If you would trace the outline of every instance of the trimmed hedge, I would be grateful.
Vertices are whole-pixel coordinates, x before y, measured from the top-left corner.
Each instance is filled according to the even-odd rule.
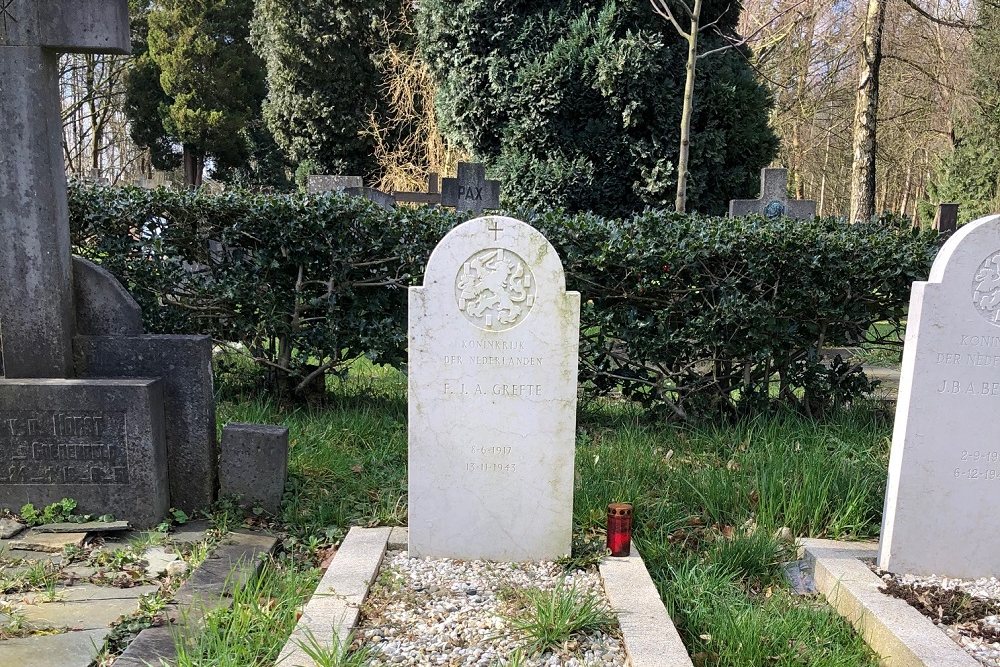
[[[518,214],[546,235],[563,258],[569,289],[582,292],[581,383],[590,393],[620,392],[675,417],[738,415],[785,403],[814,414],[872,388],[858,368],[839,360],[823,363],[816,350],[857,343],[901,325],[913,280],[925,279],[940,242],[935,232],[915,232],[887,221],[850,225],[834,220],[810,221],[712,218],[650,210],[624,220],[555,212]],[[444,233],[468,216],[430,208],[383,211],[364,199],[336,196],[221,194],[75,186],[69,191],[73,239],[78,253],[101,263],[121,279],[141,305],[149,331],[206,334],[249,351],[276,390],[302,394],[321,373],[343,370],[344,362],[364,354],[377,363],[397,364],[405,360],[407,286],[420,283],[425,260]]]

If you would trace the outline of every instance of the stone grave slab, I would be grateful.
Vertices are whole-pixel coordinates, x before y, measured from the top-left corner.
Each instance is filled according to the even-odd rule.
[[[125,336],[77,336],[75,342],[77,372],[82,377],[162,377],[165,413],[170,416],[166,423],[167,466],[170,491],[170,505],[188,512],[209,506],[215,499],[218,454],[213,382],[211,365],[212,345],[210,336],[159,335]]]
[[[129,530],[130,527],[127,521],[111,521],[107,522],[97,521],[89,521],[79,523],[67,522],[47,524],[37,526],[32,530],[37,533],[61,533],[84,532],[120,532]]]
[[[342,192],[351,188],[364,188],[362,176],[327,175],[312,175],[308,177],[307,190],[309,194],[319,194],[327,192]]]
[[[133,613],[137,610],[139,596],[157,591],[160,586],[143,586],[124,589],[112,589],[118,592],[116,597],[103,596],[87,600],[69,601],[59,599],[63,592],[71,590],[75,587],[57,589],[57,600],[50,602],[36,602],[32,604],[14,604],[14,610],[21,615],[32,625],[37,627],[66,628],[77,630],[92,630],[110,627],[120,616]]]
[[[437,245],[428,262],[423,286],[409,289],[409,551],[415,556],[521,561],[555,559],[570,552],[573,496],[580,294],[566,291],[561,260],[543,235],[525,223],[507,217],[483,217],[458,225]]]
[[[0,664],[22,667],[90,667],[111,631],[108,627],[101,629],[7,640],[0,643]]]
[[[19,550],[31,550],[36,551],[58,553],[68,546],[81,546],[88,533],[82,532],[42,533],[35,530],[29,530],[11,541],[8,545],[10,549]]]
[[[730,200],[729,217],[738,217],[751,214],[758,214],[770,218],[788,217],[795,219],[813,219],[816,215],[816,202],[809,200],[790,200],[787,194],[788,170],[783,168],[764,168],[761,173],[761,194],[758,199],[748,200]]]
[[[879,567],[892,572],[970,578],[1000,576],[1000,534],[989,528],[995,524],[995,508],[1000,502],[1000,448],[991,435],[1000,401],[1000,216],[991,216],[962,227],[945,243],[934,262],[928,281],[914,283],[909,307],[879,551]]]
[[[81,257],[73,257],[73,267],[77,334],[90,335],[106,335],[123,336],[138,335],[142,333],[142,317],[139,305],[111,273],[102,267]]]
[[[29,501],[39,507],[69,497],[77,500],[79,512],[99,515],[112,513],[140,528],[155,526],[165,515],[170,503],[167,488],[162,382],[150,379],[96,380],[58,380],[0,379],[0,460],[0,506],[18,508]]]
[[[26,526],[12,519],[6,518],[0,518],[0,539],[8,539],[17,535],[25,530]]]

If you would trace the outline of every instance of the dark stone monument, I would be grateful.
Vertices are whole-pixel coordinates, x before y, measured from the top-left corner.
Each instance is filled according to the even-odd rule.
[[[392,194],[397,203],[408,203],[427,204],[432,206],[441,204],[441,200],[442,196],[439,190],[439,175],[435,172],[431,172],[428,176],[428,188],[426,193],[419,192],[395,191]]]
[[[486,180],[485,165],[477,163],[468,163],[460,162],[458,166],[458,178],[443,178],[441,201],[442,205],[454,207],[459,211],[472,211],[479,213],[487,209],[499,209],[500,182],[495,180]]]
[[[171,506],[188,512],[209,506],[215,499],[217,472],[217,443],[212,368],[212,342],[210,336],[170,335],[147,335],[143,336],[77,336],[75,344],[78,376],[82,378],[123,377],[158,377],[162,379],[163,408],[167,417],[165,430],[170,497]]]
[[[142,334],[142,317],[140,307],[112,274],[100,266],[80,257],[73,257],[73,274],[75,294],[76,320],[76,330],[78,334],[89,335],[128,336]]]
[[[141,528],[157,524],[171,505],[189,510],[211,504],[218,486],[210,339],[196,336],[143,336],[139,306],[109,272],[85,260],[71,258],[65,176],[61,151],[58,52],[128,53],[130,44],[127,0],[0,0],[0,189],[0,355],[4,377],[0,383],[0,506],[17,508],[26,501],[41,505],[72,496],[85,514],[112,514]]]
[[[169,509],[161,381],[153,379],[109,380],[65,380],[0,379],[0,498],[4,505],[16,509],[28,502],[40,507],[70,496],[77,501],[81,513],[113,513],[130,521],[134,527],[145,528],[156,525]]]
[[[2,321],[4,369],[7,377],[68,377],[72,370],[72,340],[75,322],[66,183],[59,130],[61,122],[58,82],[58,57],[60,52],[129,53],[130,43],[127,0],[2,0],[3,19],[0,23],[0,144],[0,305]]]
[[[759,214],[771,219],[782,217],[787,217],[795,219],[813,219],[816,215],[816,202],[809,200],[790,200],[787,194],[788,170],[783,168],[764,168],[761,175],[761,195],[758,199],[750,200],[730,200],[729,217],[737,217],[753,214]]]
[[[288,429],[284,427],[234,423],[223,427],[220,469],[221,495],[226,496],[238,496],[246,506],[258,506],[272,514],[278,514],[287,477],[288,455]]]
[[[958,223],[959,203],[943,203],[938,205],[935,217],[933,224],[933,228],[939,232],[946,233],[954,232],[957,228]]]
[[[395,200],[392,195],[363,185],[362,176],[313,175],[309,177],[307,189],[310,194],[321,194],[327,192],[338,192],[350,196],[367,198],[386,210],[395,208]]]

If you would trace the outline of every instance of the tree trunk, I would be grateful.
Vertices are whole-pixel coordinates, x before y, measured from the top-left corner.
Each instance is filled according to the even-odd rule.
[[[882,38],[887,0],[868,0],[861,57],[859,64],[859,80],[853,129],[853,161],[851,179],[851,200],[850,221],[855,222],[871,219],[875,213],[876,184],[875,180],[876,134],[879,87],[879,72],[882,55]]]
[[[908,212],[910,196],[910,191],[912,187],[912,159],[907,165],[902,195],[902,199],[899,211],[900,216],[906,216]]]
[[[700,27],[700,15],[703,0],[696,0],[691,16],[690,31],[687,36],[688,46],[688,57],[686,67],[686,78],[680,131],[681,137],[678,161],[677,180],[677,192],[675,206],[678,212],[686,212],[686,192],[688,169],[689,150],[696,68],[697,61],[698,34]]]
[[[185,181],[185,185],[189,188],[196,188],[201,186],[203,182],[204,158],[204,154],[200,151],[188,145],[183,145],[183,160]]]
[[[813,41],[815,37],[816,21],[815,0],[811,1],[805,10],[809,17],[801,49],[801,58],[797,78],[795,99],[797,107],[793,121],[792,136],[793,150],[792,179],[793,191],[796,199],[805,199],[805,192],[803,174],[806,161],[801,145],[800,126],[804,119],[803,106],[807,97]]]

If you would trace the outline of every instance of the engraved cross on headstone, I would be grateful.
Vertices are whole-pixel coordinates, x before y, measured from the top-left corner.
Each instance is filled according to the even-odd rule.
[[[128,0],[0,0],[0,171],[0,341],[2,345],[4,374],[11,378],[69,377],[72,373],[72,341],[75,323],[66,183],[61,145],[61,115],[58,75],[59,52],[108,53],[126,54],[130,51]]]
[[[443,178],[441,203],[445,206],[455,207],[457,211],[469,210],[479,213],[486,209],[499,209],[500,181],[486,179],[485,168],[484,164],[459,162],[457,178]]]
[[[491,220],[487,230],[494,233],[494,241],[498,240],[504,229],[500,226],[495,218]]]
[[[737,217],[752,214],[759,214],[772,219],[782,217],[787,217],[795,219],[810,219],[816,216],[816,202],[809,200],[790,200],[787,195],[788,170],[783,168],[764,168],[761,174],[761,197],[753,200],[730,200],[729,217]]]

